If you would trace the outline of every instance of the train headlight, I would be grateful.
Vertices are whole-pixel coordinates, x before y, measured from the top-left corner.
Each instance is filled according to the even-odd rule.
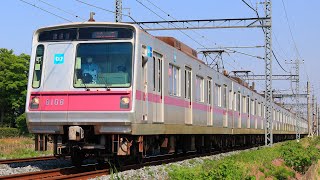
[[[33,97],[31,100],[30,104],[30,108],[33,109],[38,109],[39,107],[40,100],[39,97]]]
[[[123,109],[128,109],[129,107],[130,102],[130,98],[128,97],[121,97],[120,100],[120,108]]]

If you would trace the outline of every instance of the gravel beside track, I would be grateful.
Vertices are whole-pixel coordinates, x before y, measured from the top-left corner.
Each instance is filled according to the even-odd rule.
[[[208,156],[200,157],[186,160],[178,162],[155,166],[150,166],[144,167],[140,169],[134,170],[130,170],[117,173],[112,173],[114,174],[98,177],[91,180],[100,180],[119,179],[117,178],[124,179],[169,179],[167,170],[170,165],[174,164],[179,166],[192,167],[201,164],[206,160],[218,160],[224,157],[229,156],[240,153],[240,152],[247,151],[255,150],[258,148],[251,148],[251,149],[235,151]]]
[[[4,164],[0,164],[0,176],[15,174],[25,173],[38,171],[51,169],[60,168],[72,166],[71,162],[67,160],[57,159],[55,160],[42,161],[26,162],[18,163]],[[1,180],[1,176],[0,178]]]

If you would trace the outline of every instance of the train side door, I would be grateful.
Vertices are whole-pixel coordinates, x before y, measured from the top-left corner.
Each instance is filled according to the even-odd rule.
[[[159,123],[163,123],[164,121],[163,116],[164,118],[163,112],[164,107],[163,84],[163,57],[161,54],[154,52],[153,55],[153,63],[154,67],[153,71],[154,79],[154,91],[153,100],[152,100],[154,104],[153,105],[153,122]]]
[[[192,72],[190,68],[189,67],[185,67],[185,99],[187,103],[185,110],[185,123],[188,124],[192,124]]]
[[[212,112],[213,114],[212,99],[212,80],[209,76],[207,82],[207,108],[208,106],[207,113],[207,124],[208,126],[212,126],[213,124],[213,116]]]
[[[147,64],[149,64],[148,61],[147,51],[146,46],[142,46],[142,74],[141,87],[143,92],[142,93],[142,119],[145,121],[149,120],[148,119],[148,113],[149,109],[148,99],[148,68]]]

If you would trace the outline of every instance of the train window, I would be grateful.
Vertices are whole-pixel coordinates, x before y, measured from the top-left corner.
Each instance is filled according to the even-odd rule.
[[[162,89],[162,61],[159,57],[158,59],[158,79],[159,77],[158,82],[158,92],[163,92],[161,91]]]
[[[219,84],[215,84],[215,90],[214,88],[215,95],[214,102],[216,103],[213,103],[217,106],[221,107],[221,86]]]
[[[157,90],[156,89],[156,60],[154,56],[153,58],[153,91]]]
[[[232,110],[233,106],[233,93],[230,89],[229,94],[229,109]]]
[[[131,83],[132,71],[132,44],[127,42],[122,43],[87,43],[79,44],[77,48],[76,61],[74,77],[74,87],[93,87],[98,88],[121,87],[130,87]]]
[[[237,99],[237,111],[240,112],[241,104],[241,94],[242,93],[238,92]]]
[[[251,115],[255,115],[255,103],[253,99],[251,99]]]
[[[211,85],[212,87],[212,81],[211,77],[208,77],[207,84],[207,103],[211,105],[212,103],[212,90],[210,89],[212,89]]]
[[[197,76],[196,77],[196,101],[200,102],[204,102],[204,81],[203,77]]]
[[[169,94],[172,95],[176,96],[180,96],[180,69],[178,67],[171,64],[169,64],[169,73],[168,71],[169,79]]]
[[[259,115],[258,107],[258,103],[256,98],[255,103],[255,115],[259,116],[257,115]]]
[[[223,87],[222,96],[223,100],[222,101],[222,106],[223,108],[227,108],[227,95],[228,97],[227,89],[227,85],[224,85]]]
[[[242,105],[243,109],[242,107],[242,113],[246,113],[247,111],[247,107],[246,102],[247,104],[246,96],[242,96]]]
[[[185,98],[190,99],[191,99],[191,84],[192,86],[191,81],[192,83],[191,78],[192,80],[191,75],[191,69],[187,67],[185,67]]]
[[[249,116],[250,112],[250,98],[251,97],[247,96],[247,113]]]
[[[237,106],[236,108],[237,104],[237,95],[235,91],[233,94],[234,103],[233,101],[234,111],[238,110],[237,109]]]
[[[34,68],[33,76],[32,87],[35,88],[39,88],[41,83],[42,69],[43,62],[44,50],[44,46],[39,44],[36,50],[36,54]]]

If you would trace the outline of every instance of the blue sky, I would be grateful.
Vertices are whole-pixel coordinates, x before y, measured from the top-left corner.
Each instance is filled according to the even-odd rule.
[[[273,48],[280,62],[287,71],[293,71],[292,66],[285,64],[285,60],[293,60],[300,57],[306,62],[301,67],[302,80],[301,81],[302,91],[307,82],[307,73],[317,96],[319,96],[320,83],[318,55],[320,38],[319,33],[320,23],[319,19],[320,15],[319,9],[320,5],[320,0],[310,0],[306,1],[298,0],[283,0],[288,16],[294,39],[300,54],[299,57],[296,53],[286,17],[282,0],[272,1],[273,5]],[[17,54],[23,53],[30,54],[31,50],[31,40],[33,31],[44,26],[54,25],[68,22],[64,20],[17,0],[7,0],[2,2],[0,9],[1,22],[0,35],[0,47],[3,48],[13,49]],[[150,0],[173,17],[177,19],[194,19],[229,18],[256,17],[254,12],[250,9],[240,0],[229,0],[225,1],[211,0],[184,1],[180,0],[173,1],[167,0]],[[255,46],[264,44],[264,37],[261,29],[218,29],[214,30],[198,30],[197,34],[192,31],[185,31],[191,36],[207,47],[215,47],[213,42],[221,46]],[[95,19],[98,21],[114,21],[114,14],[99,10],[76,1],[77,0],[43,0],[43,1],[88,20],[90,10],[96,13]],[[257,74],[264,74],[264,61],[258,59],[233,53],[223,55],[225,67],[229,70],[250,70]],[[162,20],[137,2],[140,1],[168,20],[172,19],[156,8],[146,0],[123,0],[123,8],[130,8],[130,13],[132,17],[138,21]],[[28,2],[72,21],[81,21],[81,20],[48,5],[38,0],[23,0]],[[162,31],[151,34],[173,36],[185,43],[196,49],[201,47],[179,31]],[[114,11],[114,0],[82,0],[85,2],[110,10]],[[263,57],[264,53],[263,49],[241,49],[241,51]],[[274,82],[274,89],[290,89],[290,83],[281,81],[283,82]],[[275,61],[273,65],[274,74],[285,74]],[[248,3],[256,7],[258,0],[247,0]],[[261,16],[263,16],[263,5],[257,6]],[[258,82],[258,89],[264,88],[264,82]],[[130,19],[124,17],[124,21],[129,21]],[[206,37],[206,39],[200,37],[199,34]],[[127,9],[123,12],[128,13]]]

